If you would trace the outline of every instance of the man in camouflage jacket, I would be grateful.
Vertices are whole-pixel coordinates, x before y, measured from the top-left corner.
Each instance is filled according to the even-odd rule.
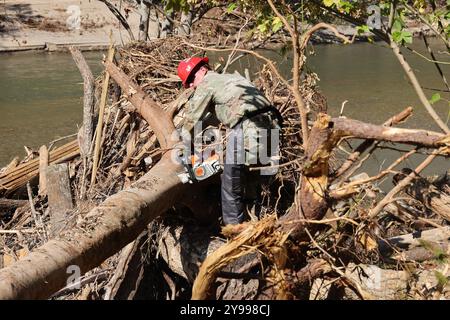
[[[253,207],[257,200],[260,172],[248,170],[251,165],[261,165],[260,157],[263,153],[267,156],[267,149],[271,130],[279,128],[275,121],[274,108],[263,94],[248,80],[237,74],[220,74],[209,70],[207,58],[194,57],[189,59],[181,61],[178,67],[178,74],[186,88],[192,87],[196,90],[189,99],[184,119],[183,130],[192,133],[194,127],[198,122],[212,117],[228,129],[226,153],[221,180],[222,217],[225,225],[242,223],[245,219],[246,203]],[[267,139],[260,139],[263,135]]]

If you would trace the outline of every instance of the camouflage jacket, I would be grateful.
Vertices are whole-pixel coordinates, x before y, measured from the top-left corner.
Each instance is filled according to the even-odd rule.
[[[249,81],[243,77],[237,74],[219,74],[215,72],[209,71],[201,82],[197,87],[189,100],[183,128],[191,132],[196,122],[202,120],[210,112],[223,124],[229,128],[233,127],[244,117],[245,113],[271,105],[264,95]]]

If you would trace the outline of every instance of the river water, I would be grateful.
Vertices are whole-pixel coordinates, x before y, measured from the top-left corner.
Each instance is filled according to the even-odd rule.
[[[24,145],[36,149],[54,139],[74,133],[81,122],[82,110],[82,79],[69,53],[51,53],[23,52],[19,53],[0,55],[0,134],[2,141],[0,148],[0,167],[6,164],[16,155],[24,156]],[[344,112],[344,116],[379,124],[408,106],[414,107],[414,114],[404,126],[432,130],[439,130],[423,107],[409,84],[405,74],[390,50],[380,44],[359,43],[351,45],[314,45],[314,54],[308,60],[308,66],[318,74],[320,79],[319,85],[328,100],[330,115],[338,116],[343,101],[348,100]],[[430,88],[445,89],[433,64],[409,52],[404,52],[423,85]],[[375,153],[364,169],[371,174],[387,166],[400,155],[397,151],[383,150]],[[97,76],[102,70],[100,52],[86,52],[85,57]],[[284,74],[289,74],[291,66],[289,58],[273,53],[266,53],[278,62]],[[447,122],[450,114],[449,101],[442,100],[434,105],[443,120]],[[434,162],[427,172],[443,172],[450,167],[448,159],[440,158]],[[444,53],[444,48],[433,43],[436,50],[442,53],[437,55],[438,60],[450,62],[449,55]],[[410,166],[417,165],[424,156],[415,156],[406,163]],[[252,59],[243,59],[235,68],[245,67],[249,63],[253,65]],[[450,81],[450,65],[442,65],[444,72]],[[416,44],[416,49],[424,53],[425,47]],[[450,94],[441,92],[443,98],[450,100]],[[425,90],[429,98],[436,91]]]

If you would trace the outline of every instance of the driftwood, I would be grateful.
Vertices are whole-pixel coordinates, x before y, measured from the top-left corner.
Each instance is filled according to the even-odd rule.
[[[219,239],[213,239],[211,234],[202,229],[195,226],[185,227],[169,227],[164,230],[158,245],[158,250],[159,254],[165,261],[171,270],[191,283],[193,283],[198,273],[199,267],[206,257],[223,245],[226,241]]]
[[[387,239],[378,241],[378,247],[383,256],[390,256],[395,252],[394,248],[406,250],[410,250],[417,247],[424,247],[427,243],[431,244],[445,245],[450,242],[450,227],[446,227],[438,228],[413,233],[394,237]]]
[[[80,50],[74,47],[69,48],[73,58],[80,72],[83,79],[84,87],[83,114],[83,120],[81,140],[80,148],[83,156],[86,157],[89,155],[94,131],[93,122],[94,105],[95,101],[95,80],[93,75]]]
[[[0,192],[6,195],[10,195],[26,184],[26,183],[39,174],[39,159],[34,159],[19,165],[13,169],[6,172],[0,175]],[[72,159],[79,156],[80,152],[77,141],[75,140],[53,150],[49,154],[49,164],[58,164]]]
[[[436,185],[424,178],[417,175],[411,184],[405,187],[405,192],[411,197],[421,202],[424,206],[444,219],[450,222],[450,184],[446,183]],[[412,170],[404,168],[402,172],[394,176],[393,180],[396,184],[403,179],[406,175],[411,174]]]
[[[39,194],[44,195],[48,194],[47,193],[47,171],[49,159],[48,148],[44,145],[40,147],[39,152]]]
[[[51,233],[56,234],[65,227],[68,213],[73,207],[68,168],[67,164],[58,164],[49,166],[47,170],[48,200],[50,210],[51,224]]]
[[[418,292],[423,292],[423,290],[433,290],[441,291],[439,280],[434,271],[419,271],[411,273],[406,271],[382,269],[374,265],[358,264],[349,264],[346,269],[345,273],[343,273],[345,289],[340,293],[338,297],[330,297],[331,289],[337,283],[324,279],[317,279],[313,285],[310,295],[311,300],[335,299],[345,297],[349,299],[384,300],[403,300],[408,298],[409,287],[413,287]],[[448,270],[445,276],[449,276]],[[448,291],[444,294],[449,295]]]
[[[105,74],[102,87],[102,91],[100,99],[99,114],[96,130],[94,149],[93,158],[93,164],[91,178],[91,186],[95,183],[96,176],[98,168],[98,161],[99,163],[101,145],[103,128],[103,122],[104,114],[108,92],[109,82],[110,76],[108,72],[105,72]],[[114,56],[115,50],[111,45],[108,52],[107,61],[112,62]]]
[[[106,287],[105,300],[131,300],[133,299],[142,280],[144,271],[143,258],[141,254],[141,248],[145,242],[146,238],[146,233],[144,232],[134,241],[124,247],[120,254],[119,261],[113,276]]]

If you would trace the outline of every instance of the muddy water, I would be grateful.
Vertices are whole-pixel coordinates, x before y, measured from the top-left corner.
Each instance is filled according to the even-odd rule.
[[[70,55],[66,53],[52,53],[24,52],[22,53],[0,54],[0,136],[2,140],[0,147],[0,166],[4,165],[16,155],[24,156],[24,145],[32,148],[36,148],[56,138],[74,133],[77,129],[77,124],[81,123],[82,94],[83,90],[81,77]],[[101,70],[100,53],[86,53],[85,55],[94,72],[98,74]]]
[[[44,53],[30,52],[0,55],[0,134],[2,141],[0,148],[0,166],[7,164],[15,155],[24,156],[24,144],[35,149],[41,145],[59,137],[74,133],[81,121],[82,95],[82,79],[69,54],[63,53]],[[381,123],[407,106],[413,106],[415,111],[414,116],[407,122],[407,126],[431,130],[438,129],[421,105],[417,97],[409,84],[403,71],[389,49],[377,44],[360,43],[349,46],[333,45],[319,45],[314,48],[314,55],[309,58],[308,66],[319,74],[321,89],[328,99],[329,110],[332,115],[338,115],[343,101],[348,100],[344,110],[344,115],[358,119],[375,123]],[[406,53],[422,84],[427,87],[443,89],[443,85],[433,65],[419,57]],[[371,174],[387,166],[400,154],[396,151],[386,149],[375,154],[364,169]],[[101,53],[84,53],[89,63],[97,75],[101,70]],[[288,75],[291,65],[288,58],[270,52],[266,54],[277,60],[284,73]],[[441,101],[434,106],[446,122],[449,116],[449,102]],[[443,171],[450,167],[448,160],[438,159],[427,172]],[[256,69],[256,64],[249,58],[243,58],[234,68],[250,67],[251,71]],[[416,156],[406,163],[411,166],[415,165],[424,157]],[[449,55],[439,54],[438,59],[449,62]],[[450,65],[443,65],[444,71],[450,79]],[[450,100],[449,93],[440,93],[443,97]],[[416,46],[419,51],[424,52],[424,47]],[[426,90],[429,96],[436,91]],[[437,47],[441,51],[445,50],[441,47]]]

